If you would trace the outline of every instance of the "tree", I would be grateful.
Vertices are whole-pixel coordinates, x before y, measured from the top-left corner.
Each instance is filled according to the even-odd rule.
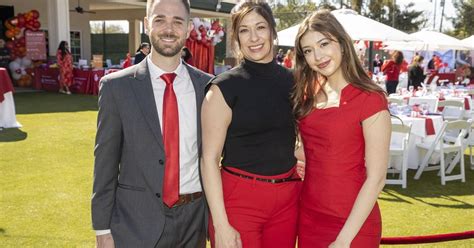
[[[105,32],[109,34],[112,33],[126,33],[122,26],[115,24],[107,23],[106,21]],[[103,33],[103,22],[105,21],[90,21],[90,26],[92,35],[93,34],[98,34]]]
[[[277,4],[273,10],[274,15],[277,22],[277,31],[282,30],[301,22],[304,18],[317,9],[316,3],[308,3],[300,5],[294,0],[288,0],[287,5]]]
[[[402,31],[407,32],[413,32],[417,31],[422,27],[426,26],[427,19],[423,15],[423,11],[419,11],[413,10],[414,3],[410,3],[405,6],[403,10],[391,0],[371,0],[362,14],[372,19],[393,27]]]
[[[459,38],[465,38],[470,36],[474,34],[474,0],[454,0],[453,4],[456,10],[456,18],[450,18],[453,24],[454,29],[452,34]]]

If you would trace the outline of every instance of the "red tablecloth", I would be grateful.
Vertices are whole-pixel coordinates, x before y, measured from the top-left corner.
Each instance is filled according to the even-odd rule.
[[[456,78],[455,73],[437,73],[435,72],[430,75],[428,82],[431,83],[432,80],[435,75],[439,76],[438,81],[438,86],[439,84],[439,80],[449,80],[450,83],[454,83],[456,80]]]
[[[4,94],[8,92],[14,92],[14,90],[12,82],[6,69],[4,68],[0,68],[0,102],[3,102],[4,100]]]
[[[73,83],[70,88],[71,92],[78,94],[86,94],[97,95],[98,93],[100,79],[107,73],[104,69],[79,69],[75,68],[73,71]],[[57,92],[59,89],[59,68],[36,68],[35,71],[35,84],[34,82],[35,89],[42,89],[48,91],[52,91]]]

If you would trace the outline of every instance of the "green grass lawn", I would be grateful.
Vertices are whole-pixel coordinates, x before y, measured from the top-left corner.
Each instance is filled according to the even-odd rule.
[[[94,247],[95,241],[90,219],[90,200],[93,170],[93,151],[97,112],[97,97],[91,96],[73,95],[69,96],[50,93],[22,93],[14,95],[17,108],[17,119],[24,127],[20,129],[5,129],[0,132],[0,180],[1,184],[0,203],[0,247]],[[378,200],[383,213],[383,236],[411,236],[465,231],[474,229],[474,172],[467,167],[467,182],[453,181],[442,187],[435,172],[424,173],[419,181],[413,179],[413,172],[409,173],[408,189],[402,189],[398,186],[387,186]],[[474,247],[474,240],[467,240],[432,244],[399,246],[397,247]],[[467,155],[465,164],[470,164]]]

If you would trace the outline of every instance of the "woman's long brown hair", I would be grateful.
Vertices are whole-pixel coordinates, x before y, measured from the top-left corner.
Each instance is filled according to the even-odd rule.
[[[341,68],[344,79],[354,86],[365,91],[385,93],[380,87],[371,80],[362,66],[355,51],[352,40],[338,21],[328,10],[319,10],[314,13],[305,19],[300,26],[296,39],[295,44],[296,59],[294,75],[295,75],[295,87],[291,97],[292,98],[294,114],[297,120],[309,114],[316,105],[316,95],[321,90],[326,94],[323,89],[323,85],[327,82],[327,78],[313,70],[306,62],[300,42],[302,37],[309,31],[314,31],[322,33],[327,38],[339,43],[342,51]]]

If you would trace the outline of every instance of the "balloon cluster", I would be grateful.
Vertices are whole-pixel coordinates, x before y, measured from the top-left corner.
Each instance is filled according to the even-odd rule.
[[[207,47],[211,45],[214,46],[220,42],[221,42],[224,35],[224,30],[222,26],[218,20],[213,21],[212,23],[206,20],[204,21],[198,18],[193,18],[192,22],[194,27],[190,34],[190,40],[196,40]]]
[[[27,53],[25,35],[24,37],[25,30],[37,31],[40,27],[39,16],[39,12],[35,9],[25,13],[20,13],[13,17],[8,19],[3,23],[6,28],[5,35],[10,40],[5,43],[10,52],[10,56],[12,60],[9,65],[12,77],[16,82],[18,86],[27,86],[31,84],[32,79],[31,75],[27,74],[27,68],[31,67],[32,62],[29,58],[25,57]]]
[[[26,44],[24,35],[24,31],[27,30],[37,31],[41,26],[38,20],[39,16],[39,12],[36,10],[32,10],[26,13],[20,13],[13,17],[8,19],[4,22],[5,28],[6,26],[5,36],[11,40],[6,43],[6,46],[10,51],[11,58],[14,59],[18,57],[24,57],[26,54]]]
[[[10,61],[9,67],[12,77],[16,82],[19,86],[23,87],[24,86],[28,86],[31,82],[32,77],[28,74],[27,73],[26,69],[30,67],[32,65],[32,61],[26,57],[22,57],[24,58],[17,58],[11,62]]]

